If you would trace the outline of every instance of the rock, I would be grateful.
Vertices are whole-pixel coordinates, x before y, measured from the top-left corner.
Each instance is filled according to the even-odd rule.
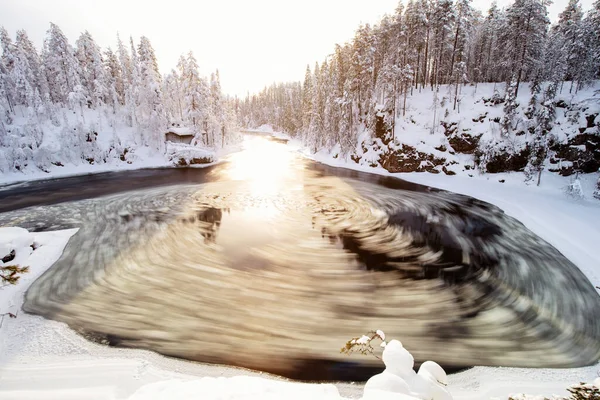
[[[375,137],[381,139],[384,144],[386,145],[390,142],[392,137],[391,133],[392,129],[386,124],[384,119],[384,115],[377,115],[375,123]]]
[[[554,169],[564,176],[569,176],[576,172],[591,173],[598,171],[600,167],[600,136],[586,133],[575,136],[566,143],[558,143],[550,145],[550,150],[554,152],[554,156],[551,160],[551,164],[557,164],[561,161],[568,161],[569,167]]]
[[[179,158],[177,165],[180,166],[196,165],[201,164],[207,164],[212,162],[212,159],[208,157],[203,157],[197,158],[199,157],[194,157],[189,160],[189,161],[184,158]]]
[[[456,173],[454,171],[450,170],[447,169],[445,165],[444,167],[443,165],[442,170],[445,174],[449,176],[456,175]]]
[[[12,249],[9,254],[3,257],[2,260],[3,263],[7,263],[13,260],[14,260],[16,254],[14,249]]]
[[[513,171],[523,171],[528,162],[530,152],[529,148],[524,148],[518,153],[512,154],[501,152],[492,155],[484,166],[486,171],[490,173],[495,173]],[[482,156],[476,152],[476,161]]]
[[[418,151],[413,147],[402,143],[402,148],[393,152],[384,153],[380,158],[380,164],[387,170],[392,173],[401,172],[426,172],[437,173],[441,172],[435,168],[446,164],[446,159],[442,158],[436,158],[434,155]]]
[[[587,128],[592,128],[596,126],[595,120],[598,115],[597,112],[596,114],[586,115],[585,117],[587,121]]]
[[[563,100],[562,99],[555,102],[555,107],[558,108],[568,108],[568,104]]]
[[[449,123],[441,120],[440,124],[444,129],[444,134],[445,136],[449,136],[456,132],[458,129],[458,123],[456,122],[451,122]]]
[[[393,339],[386,346],[381,357],[386,367],[383,372],[372,377],[367,382],[364,389],[365,398],[372,399],[420,399],[443,400],[452,400],[452,397],[446,389],[447,377],[443,368],[433,361],[427,361],[422,364],[417,374],[413,369],[414,361],[412,354],[405,349],[399,341]],[[400,395],[395,397],[389,397],[389,394]]]
[[[482,135],[476,136],[472,136],[464,133],[459,136],[458,135],[454,135],[448,139],[449,143],[456,152],[466,154],[473,154],[477,148]]]
[[[472,121],[474,122],[478,122],[483,123],[488,114],[488,112],[484,112],[486,113],[480,114],[477,118],[473,118]]]

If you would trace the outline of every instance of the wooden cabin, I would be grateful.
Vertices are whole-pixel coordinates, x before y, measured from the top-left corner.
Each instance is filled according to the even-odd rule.
[[[172,143],[176,143],[191,144],[195,136],[190,129],[186,128],[178,127],[169,128],[165,134],[165,140]]]

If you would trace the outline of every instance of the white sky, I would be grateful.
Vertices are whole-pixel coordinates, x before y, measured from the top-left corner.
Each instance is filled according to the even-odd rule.
[[[73,0],[0,0],[0,22],[14,38],[17,29],[24,29],[40,49],[50,21],[57,24],[73,44],[81,32],[88,30],[101,47],[115,46],[117,31],[126,42],[131,34],[136,42],[142,34],[149,38],[156,52],[161,70],[167,72],[174,68],[180,54],[192,49],[205,75],[219,68],[223,92],[244,97],[247,92],[256,92],[272,82],[303,80],[306,65],[322,60],[333,51],[335,43],[343,43],[352,38],[360,23],[376,23],[384,13],[393,13],[399,0],[304,0],[296,1],[274,0]],[[553,22],[569,0],[555,0],[550,9],[550,17]],[[486,11],[491,1],[473,0],[474,7]],[[583,10],[590,9],[593,0],[582,0]],[[511,0],[497,0],[500,7],[510,4]]]

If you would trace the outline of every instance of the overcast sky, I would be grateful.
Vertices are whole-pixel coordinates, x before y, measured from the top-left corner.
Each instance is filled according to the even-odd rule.
[[[136,43],[141,35],[147,36],[155,49],[161,70],[167,72],[174,68],[180,54],[192,50],[197,58],[203,73],[207,74],[219,68],[224,93],[243,96],[248,92],[254,92],[273,82],[302,80],[307,63],[320,62],[333,51],[334,44],[349,41],[360,23],[376,23],[384,13],[393,13],[399,0],[306,0],[296,1],[274,0],[99,0],[0,0],[0,22],[13,37],[17,29],[24,29],[40,49],[50,21],[57,24],[73,44],[81,32],[88,30],[101,47],[115,46],[117,31],[125,42],[132,35]],[[550,9],[550,17],[553,22],[569,0],[555,0]],[[476,8],[487,10],[490,2],[486,0],[473,0]],[[581,0],[584,10],[590,9],[593,0]],[[511,0],[497,0],[500,7],[510,4]]]

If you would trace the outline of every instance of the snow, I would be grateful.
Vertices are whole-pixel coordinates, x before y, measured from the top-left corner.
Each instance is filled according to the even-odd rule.
[[[270,400],[288,399],[293,400],[316,399],[340,399],[339,394],[335,386],[330,384],[298,384],[268,380],[260,378],[240,376],[229,378],[204,378],[187,381],[175,380],[160,382],[144,386],[131,395],[128,400],[168,400],[172,399],[193,400],[200,398],[207,400]]]
[[[192,164],[194,159],[202,161],[194,165],[205,165],[214,163],[217,157],[214,151],[209,150],[186,144],[168,142],[166,153],[168,158],[171,163],[178,164],[183,159],[187,165]]]
[[[363,334],[363,336],[355,341],[355,343],[360,344],[365,344],[369,343],[370,339],[371,338]]]
[[[192,135],[193,136],[194,134],[190,128],[186,127],[172,127],[167,130],[166,133],[173,133],[179,136],[188,136]]]
[[[273,127],[269,124],[264,124],[252,130],[251,131],[263,133],[274,133],[274,131]]]
[[[428,361],[422,364],[417,374],[413,369],[414,359],[410,352],[403,347],[400,341],[392,340],[386,346],[382,354],[382,358],[386,368],[383,372],[370,378],[365,385],[364,392],[364,399],[376,399],[384,393],[388,397],[399,394],[405,399],[442,400],[452,400],[452,397],[446,388],[446,373],[436,362]]]

